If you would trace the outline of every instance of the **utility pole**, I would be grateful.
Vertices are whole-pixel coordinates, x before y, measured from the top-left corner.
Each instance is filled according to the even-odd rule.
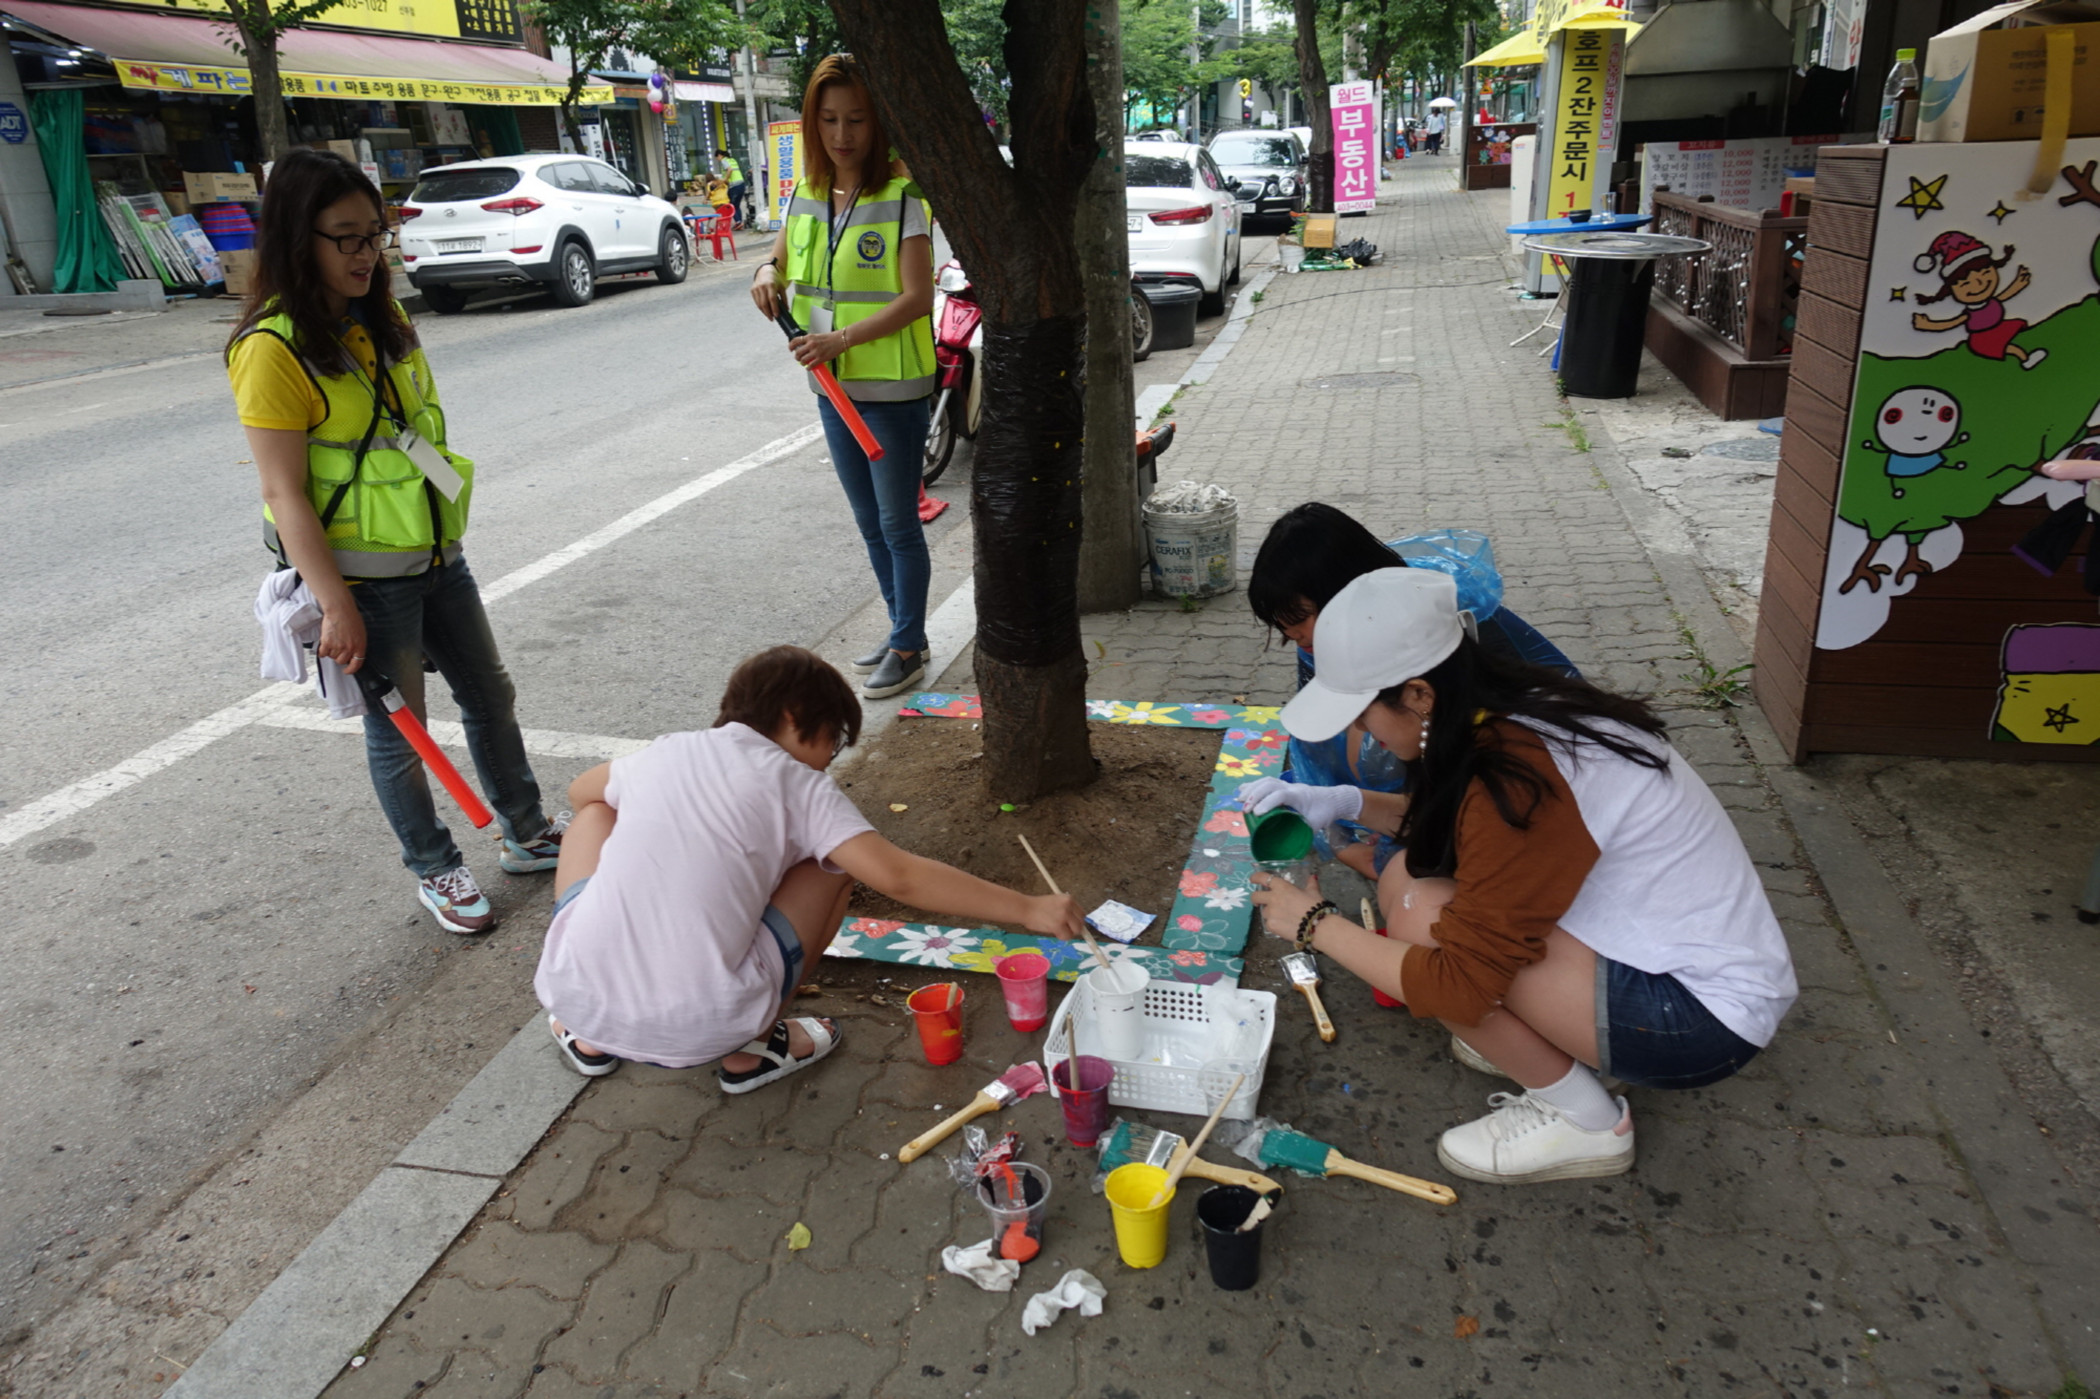
[[[747,177],[747,197],[752,199],[756,220],[764,220],[770,193],[762,178],[765,168],[765,136],[759,124],[756,94],[756,62],[749,40],[749,31],[746,27],[741,53],[745,77],[745,104],[747,123],[746,161]],[[745,23],[745,0],[734,0],[740,26]],[[772,178],[777,181],[781,172],[773,172]]]

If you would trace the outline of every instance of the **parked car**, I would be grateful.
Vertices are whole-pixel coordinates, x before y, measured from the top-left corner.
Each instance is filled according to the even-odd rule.
[[[1175,141],[1126,146],[1125,162],[1130,266],[1139,283],[1180,282],[1197,286],[1203,295],[1198,308],[1204,316],[1222,313],[1226,288],[1239,281],[1241,250],[1240,207],[1209,152],[1200,147]]]
[[[402,256],[409,280],[435,312],[462,311],[469,292],[500,286],[545,286],[560,305],[575,307],[591,302],[599,276],[652,270],[660,283],[677,284],[687,276],[691,249],[675,206],[652,196],[607,163],[574,154],[535,154],[450,164],[425,170],[400,210]]]
[[[1287,216],[1304,207],[1307,184],[1307,153],[1290,132],[1243,129],[1221,132],[1211,138],[1207,148],[1237,198],[1243,220],[1259,216]]]

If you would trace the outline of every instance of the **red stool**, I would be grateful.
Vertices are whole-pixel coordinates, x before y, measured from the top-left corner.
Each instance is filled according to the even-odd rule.
[[[715,207],[715,216],[711,227],[702,234],[711,240],[713,256],[718,261],[722,260],[722,246],[727,242],[732,260],[739,260],[733,235],[734,227],[734,214],[729,206],[723,205]]]

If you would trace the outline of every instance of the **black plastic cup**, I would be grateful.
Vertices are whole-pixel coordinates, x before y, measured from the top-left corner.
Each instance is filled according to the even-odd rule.
[[[1245,1232],[1238,1232],[1260,1198],[1256,1191],[1240,1185],[1213,1185],[1198,1198],[1197,1217],[1204,1231],[1210,1272],[1214,1283],[1223,1290],[1247,1290],[1258,1280],[1261,1234],[1267,1220]]]

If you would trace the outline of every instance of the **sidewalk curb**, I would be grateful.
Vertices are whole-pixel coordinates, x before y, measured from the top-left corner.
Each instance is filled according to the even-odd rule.
[[[1792,764],[1761,709],[1753,704],[1736,710],[1737,721],[1829,899],[1886,1019],[1892,1040],[1908,1051],[1932,1094],[1944,1140],[1967,1172],[1996,1228],[2035,1283],[2035,1304],[2053,1331],[2054,1349],[2066,1372],[2088,1380],[2100,1374],[2100,1284],[2093,1280],[2091,1261],[2100,1257],[2100,1225],[2067,1198],[2057,1210],[2037,1209],[2035,1201],[2067,1197],[2062,1168],[2036,1128],[2013,1084],[1975,1030],[1935,947],[1907,910],[1904,898],[1834,797],[1826,795],[1813,775]],[[1608,436],[1596,463],[1685,623],[1718,669],[1750,661],[1751,654],[1723,616],[1702,571],[1686,527],[1641,488]],[[1959,1116],[1947,1112],[1950,1096],[1965,1104]]]
[[[1245,282],[1235,299],[1226,321],[1210,344],[1176,381],[1150,386],[1137,395],[1135,406],[1136,428],[1141,431],[1154,422],[1181,388],[1205,383],[1228,355],[1245,330],[1245,323],[1256,308],[1255,298],[1278,273],[1277,265],[1270,264],[1266,269]]]

